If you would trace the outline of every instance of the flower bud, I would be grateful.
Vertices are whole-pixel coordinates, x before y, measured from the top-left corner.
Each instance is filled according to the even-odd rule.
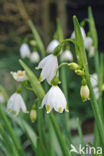
[[[89,100],[89,97],[90,93],[89,89],[87,85],[82,85],[80,90],[80,94],[83,101]]]
[[[79,68],[79,65],[77,63],[71,62],[73,63],[69,63],[68,65],[70,69],[75,70]]]
[[[75,70],[75,73],[80,76],[84,76],[84,74],[85,74],[83,70]]]
[[[31,110],[30,114],[30,118],[33,123],[36,119],[37,117],[37,115],[36,110]]]

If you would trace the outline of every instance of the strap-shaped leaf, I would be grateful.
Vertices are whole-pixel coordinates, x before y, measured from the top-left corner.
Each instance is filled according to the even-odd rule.
[[[94,43],[94,46],[97,50],[98,46],[98,38],[95,24],[93,16],[91,7],[89,7],[88,10],[89,22],[89,26],[90,34],[92,38]]]

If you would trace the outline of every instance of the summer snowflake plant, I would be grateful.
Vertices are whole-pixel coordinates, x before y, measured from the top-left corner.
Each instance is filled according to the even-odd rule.
[[[77,150],[73,144],[73,138],[71,135],[71,126],[69,118],[69,107],[71,113],[71,108],[69,103],[71,97],[69,95],[70,83],[73,87],[75,83],[71,84],[72,81],[70,81],[71,74],[70,69],[80,78],[80,88],[77,94],[82,98],[79,98],[85,107],[84,101],[86,104],[91,103],[92,110],[91,115],[94,114],[94,120],[95,124],[94,137],[95,137],[94,144],[88,144],[92,147],[99,145],[100,146],[102,150],[97,150],[95,150],[92,154],[101,154],[103,149],[103,154],[104,152],[104,118],[102,97],[103,93],[104,86],[103,81],[103,72],[104,62],[103,57],[99,58],[98,51],[98,40],[96,30],[92,13],[91,8],[89,8],[89,17],[81,22],[80,25],[76,16],[73,17],[74,26],[74,30],[70,38],[64,40],[62,29],[59,21],[57,21],[57,31],[48,46],[46,50],[42,41],[36,29],[29,16],[25,12],[24,8],[21,9],[21,4],[19,10],[22,15],[27,21],[32,31],[34,39],[31,45],[35,47],[29,47],[27,43],[31,43],[29,42],[23,43],[20,48],[20,54],[22,59],[27,58],[34,64],[29,66],[20,59],[19,62],[23,69],[16,72],[11,71],[11,74],[16,81],[19,86],[14,94],[12,94],[8,100],[7,105],[7,111],[0,105],[0,118],[4,121],[0,125],[0,139],[4,141],[3,144],[5,145],[3,149],[5,151],[6,147],[10,154],[7,155],[20,156],[31,155],[25,147],[32,148],[32,155],[46,156],[53,156],[57,155],[70,156],[77,155],[79,154],[84,155],[84,147],[86,146],[83,137],[81,126],[79,119],[74,123],[79,135],[80,142],[82,147],[81,152]],[[22,112],[27,113],[27,107],[22,97],[22,88],[27,89],[35,94],[32,98],[29,95],[30,101],[26,102],[29,107],[29,115],[25,116],[30,118],[32,122],[31,124],[29,118],[28,121],[24,120],[22,114],[18,113],[22,110]],[[91,70],[89,66],[87,56],[93,56],[95,65],[95,74],[90,74]],[[84,25],[87,20],[89,27],[89,31],[87,36],[84,29]],[[23,137],[25,133],[28,139],[26,140],[23,138],[22,144],[19,139]],[[13,115],[7,112],[13,112],[14,115],[19,117],[13,118]],[[46,111],[38,108],[46,107]],[[71,44],[75,47],[71,51]],[[10,122],[7,116],[12,119],[10,124]],[[0,95],[1,101],[3,101],[1,93]],[[2,125],[7,125],[3,129]],[[59,151],[57,151],[57,146],[59,147]],[[35,120],[36,124],[32,125]],[[77,98],[75,94],[73,98]],[[41,69],[41,71],[37,70],[34,69]],[[31,53],[30,48],[33,49]],[[45,84],[41,82],[46,81]],[[13,126],[17,128],[12,129]],[[18,4],[21,1],[17,1]],[[36,68],[37,64],[38,62],[38,67]],[[4,90],[2,90],[4,96]],[[76,152],[73,155],[73,151]],[[75,52],[75,55],[72,53]],[[70,95],[72,94],[70,91]],[[1,142],[0,146],[2,146]],[[76,91],[76,85],[75,88]]]

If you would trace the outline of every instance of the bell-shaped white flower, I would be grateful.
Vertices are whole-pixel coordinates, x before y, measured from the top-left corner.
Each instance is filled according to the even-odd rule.
[[[81,27],[80,28],[82,35],[83,39],[87,38],[86,37],[86,34],[84,29],[85,28]],[[71,35],[71,38],[74,39],[75,39],[75,31],[73,31]]]
[[[62,62],[63,61],[73,61],[73,56],[70,50],[65,50],[62,54],[60,58]]]
[[[47,51],[49,53],[53,53],[54,49],[60,44],[59,41],[55,40],[53,40],[48,44]]]
[[[65,110],[66,111],[68,112],[69,111],[67,105],[66,99],[63,93],[59,87],[57,86],[52,86],[48,92],[45,96],[42,102],[42,108],[45,104],[47,112],[48,113],[50,113],[52,109],[53,109],[58,112],[61,113]]]
[[[0,104],[3,104],[5,101],[5,99],[2,93],[0,93]]]
[[[13,77],[16,81],[20,82],[28,80],[27,75],[26,77],[26,72],[24,71],[19,70],[16,72],[11,72],[11,73]]]
[[[7,108],[8,112],[9,112],[13,111],[14,115],[18,115],[19,111],[20,113],[20,109],[25,113],[27,113],[27,111],[24,101],[22,97],[19,93],[14,93],[9,99],[7,104]]]
[[[96,87],[98,84],[98,75],[95,73],[93,73],[90,78],[90,79],[92,86],[92,87]]]
[[[84,45],[87,50],[89,50],[92,45],[93,41],[91,37],[86,37],[84,41]]]
[[[82,85],[80,90],[80,94],[83,101],[89,100],[90,93],[89,89],[87,85]]]
[[[32,52],[30,56],[30,61],[33,63],[38,63],[40,61],[40,57],[38,53],[39,52]]]
[[[29,44],[23,43],[20,48],[20,54],[22,59],[23,57],[23,59],[30,56],[31,53],[28,45]]]
[[[50,85],[51,80],[53,79],[56,74],[56,71],[58,67],[58,63],[57,56],[55,56],[52,54],[51,54],[46,57],[41,61],[40,62],[37,68],[38,69],[42,69],[42,72],[41,72],[39,80],[40,82],[46,79]]]

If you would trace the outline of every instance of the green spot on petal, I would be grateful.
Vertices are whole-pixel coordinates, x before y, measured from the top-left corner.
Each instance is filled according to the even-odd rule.
[[[47,106],[46,110],[47,108],[47,113],[51,112],[50,111],[50,106],[48,104]]]
[[[12,114],[16,115],[17,114],[16,110],[12,112],[14,113]]]
[[[69,112],[68,106],[67,105],[65,110],[67,111],[65,112]]]
[[[9,109],[8,107],[8,114],[11,110],[10,107]]]
[[[59,106],[58,110],[61,114],[62,111],[62,108],[60,107]]]

